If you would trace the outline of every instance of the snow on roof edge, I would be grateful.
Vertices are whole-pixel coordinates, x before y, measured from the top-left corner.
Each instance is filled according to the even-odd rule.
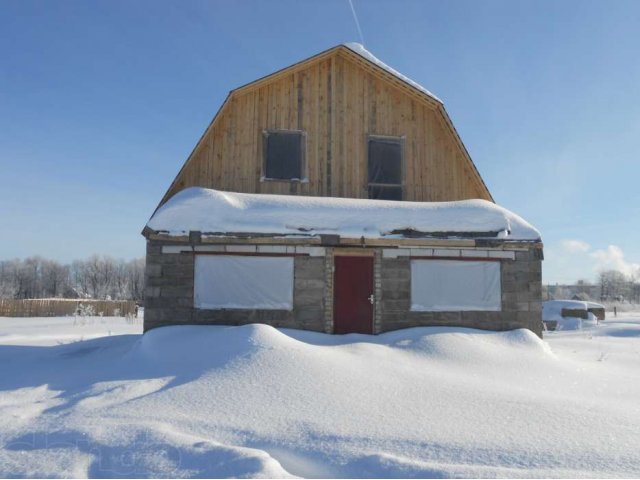
[[[284,195],[250,194],[220,191],[198,187],[190,187],[177,193],[158,209],[147,224],[147,228],[174,236],[184,235],[191,231],[213,234],[235,233],[281,235],[305,235],[336,234],[346,238],[428,238],[437,233],[446,233],[445,238],[460,238],[465,233],[476,233],[473,238],[488,238],[509,241],[541,241],[540,232],[516,214],[491,202],[479,199],[448,202],[415,202]],[[416,234],[408,237],[405,232]]]
[[[443,101],[431,92],[421,85],[413,80],[394,69],[383,62],[365,48],[362,44],[355,42],[349,42],[347,43],[343,43],[342,45],[363,58],[373,63],[389,73],[437,101],[443,104]]]

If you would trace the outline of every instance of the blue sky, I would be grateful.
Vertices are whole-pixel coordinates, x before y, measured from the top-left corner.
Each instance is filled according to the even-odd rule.
[[[3,1],[0,11],[0,260],[37,254],[65,261],[101,252],[126,259],[144,255],[144,238],[138,234],[229,90],[337,44],[360,39],[347,0],[317,1]],[[519,213],[541,230],[546,248],[544,282],[567,282],[582,278],[593,280],[598,269],[615,267],[631,272],[640,260],[640,191],[638,184],[640,169],[640,1],[406,1],[353,0],[368,50],[443,99],[448,111],[497,202]]]

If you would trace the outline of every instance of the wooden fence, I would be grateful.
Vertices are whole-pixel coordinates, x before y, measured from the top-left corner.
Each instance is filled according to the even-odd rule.
[[[136,314],[136,305],[134,301],[120,301],[85,299],[64,299],[54,298],[52,299],[0,299],[0,317],[37,317],[66,316],[81,313],[88,316],[92,307],[94,315],[115,316],[127,316]]]

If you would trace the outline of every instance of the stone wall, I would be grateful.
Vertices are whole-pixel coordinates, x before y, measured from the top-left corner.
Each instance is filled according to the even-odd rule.
[[[213,310],[198,309],[193,307],[194,273],[194,256],[193,252],[169,253],[162,254],[162,243],[147,242],[147,252],[144,330],[166,325],[187,324],[213,324],[236,325],[255,323],[265,323],[276,327],[295,328],[317,331],[325,331],[325,257],[294,256],[294,289],[293,310],[251,310],[247,309]]]
[[[192,323],[194,267],[194,253],[163,254],[161,243],[147,241],[147,248],[145,278],[146,282],[145,295],[144,330],[161,326],[167,325]]]
[[[541,277],[542,269],[541,250],[516,251],[516,261],[502,261],[502,307],[504,312],[515,313],[515,320],[507,319],[504,329],[519,328],[528,328],[541,337],[543,326],[541,318],[542,296],[542,281]]]
[[[541,259],[537,257],[535,250],[515,252],[515,260],[501,259],[502,311],[496,312],[488,311],[420,312],[410,312],[411,277],[410,257],[381,258],[381,322],[379,332],[418,326],[457,326],[493,330],[508,330],[518,328],[528,328],[538,335],[542,336],[541,305]]]

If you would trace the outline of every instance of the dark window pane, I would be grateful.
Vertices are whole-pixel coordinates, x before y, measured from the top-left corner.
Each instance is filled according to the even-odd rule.
[[[402,186],[393,187],[369,186],[369,199],[392,200],[402,200]]]
[[[368,151],[368,179],[369,183],[385,184],[402,184],[401,173],[401,160],[402,154],[400,142],[396,140],[370,139]]]
[[[270,132],[267,134],[266,149],[266,158],[265,177],[273,179],[302,179],[302,132]]]

